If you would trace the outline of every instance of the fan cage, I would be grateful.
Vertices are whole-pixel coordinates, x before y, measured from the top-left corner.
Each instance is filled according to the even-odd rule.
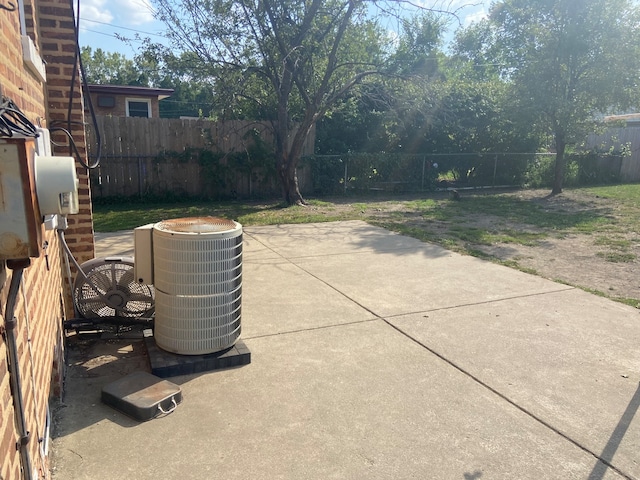
[[[153,315],[155,291],[153,286],[139,283],[135,281],[133,268],[134,262],[132,257],[123,257],[121,258],[99,258],[83,263],[80,267],[87,278],[86,279],[79,273],[76,278],[73,290],[73,303],[77,316],[84,318],[116,317],[129,318],[146,318]]]

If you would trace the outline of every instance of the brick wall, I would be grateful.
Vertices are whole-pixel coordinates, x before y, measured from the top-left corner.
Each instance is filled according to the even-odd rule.
[[[74,32],[71,9],[68,0],[37,0],[40,25],[40,34],[43,38],[42,49],[43,57],[47,63],[47,106],[49,122],[53,125],[62,126],[71,132],[77,146],[86,161],[86,149],[84,124],[85,120],[79,75],[76,74],[73,91],[72,123],[68,124],[67,114],[71,89],[71,80],[75,58],[76,41]],[[94,258],[93,229],[88,170],[77,164],[79,183],[80,213],[69,217],[69,228],[66,234],[67,241],[77,260],[81,263]],[[61,155],[69,155],[69,150],[58,146],[54,152]],[[66,138],[60,134],[55,137],[60,143],[66,143]]]
[[[27,446],[31,462],[31,478],[50,478],[48,460],[44,447],[44,439],[49,398],[62,395],[64,358],[64,334],[61,322],[72,313],[62,250],[55,232],[46,231],[43,238],[48,244],[48,262],[43,255],[34,259],[25,271],[15,310],[17,344],[26,424],[31,436]],[[42,57],[47,61],[47,83],[43,83],[24,67],[20,41],[20,23],[19,12],[0,9],[0,88],[4,96],[11,98],[31,122],[50,128],[54,121],[66,120],[74,49],[73,23],[68,0],[25,0],[27,33],[34,39]],[[14,400],[10,386],[10,370],[7,355],[5,320],[8,286],[14,271],[5,268],[5,262],[0,259],[0,329],[3,333],[0,345],[0,478],[4,480],[25,478],[17,445],[19,434],[16,427]],[[80,181],[81,213],[69,218],[70,228],[66,236],[75,255],[81,262],[93,257],[93,235],[90,196],[87,171],[77,164]],[[82,105],[79,84],[76,84],[73,109],[72,134],[81,151],[85,150]],[[55,153],[68,155],[68,150],[62,149]]]

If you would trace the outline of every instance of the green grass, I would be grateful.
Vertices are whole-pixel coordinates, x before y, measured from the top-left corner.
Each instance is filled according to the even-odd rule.
[[[433,211],[433,215],[440,220],[449,221],[453,219],[478,213],[495,216],[514,224],[524,224],[553,231],[562,231],[570,229],[576,229],[582,231],[597,231],[607,221],[595,212],[582,212],[574,213],[551,211],[540,205],[513,197],[496,195],[480,195],[471,197],[464,197],[463,201],[455,202],[448,202],[440,208]]]
[[[609,248],[615,248],[613,233],[640,227],[640,216],[628,214],[624,225],[613,219],[609,212],[591,211],[583,207],[578,212],[571,209],[553,209],[543,204],[521,199],[513,195],[464,194],[462,201],[453,201],[444,195],[435,195],[426,198],[375,200],[366,197],[347,204],[344,198],[333,200],[311,200],[308,207],[286,206],[277,201],[265,202],[207,202],[154,204],[132,201],[128,203],[94,206],[94,227],[96,231],[105,232],[131,229],[138,226],[172,218],[200,216],[217,216],[234,219],[245,225],[322,222],[342,220],[361,219],[428,241],[435,241],[449,247],[458,242],[457,249],[464,249],[463,243],[486,245],[498,243],[512,243],[526,245],[535,245],[549,235],[562,236],[572,233],[599,234],[599,246],[609,242]],[[632,198],[640,198],[640,185],[622,190],[609,187],[586,190],[591,195],[623,197],[629,191]],[[447,226],[447,232],[438,239],[428,226],[437,224]],[[630,210],[639,210],[636,203],[619,201]],[[491,218],[490,224],[475,224],[475,218]],[[421,219],[420,225],[415,225],[416,216]]]
[[[630,240],[614,236],[611,237],[607,236],[599,236],[594,241],[595,245],[608,247],[619,250],[628,250],[631,246],[631,242]]]
[[[636,205],[640,204],[640,184],[626,184],[624,185],[615,185],[581,189],[583,192],[588,193],[602,197],[616,200],[624,204]]]
[[[500,231],[496,231],[473,227],[466,227],[455,225],[457,226],[451,226],[449,230],[451,234],[462,241],[473,243],[479,245],[492,245],[498,243],[507,243],[534,246],[538,244],[540,240],[548,236],[544,233],[534,233],[507,229]]]
[[[109,232],[132,229],[138,226],[175,218],[205,216],[214,216],[233,219],[244,225],[264,225],[290,223],[305,223],[335,221],[357,218],[355,214],[336,213],[332,203],[319,201],[311,201],[308,207],[293,206],[287,207],[280,202],[247,203],[231,202],[205,202],[169,204],[148,204],[144,203],[134,204],[98,205],[94,206],[94,229],[99,232]]]
[[[630,263],[636,260],[636,255],[628,253],[614,252],[597,252],[596,255],[604,259],[609,262],[616,263]]]

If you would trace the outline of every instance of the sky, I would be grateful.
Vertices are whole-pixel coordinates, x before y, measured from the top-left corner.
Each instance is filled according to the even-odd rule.
[[[133,58],[142,44],[136,37],[149,38],[153,41],[161,42],[164,25],[154,19],[152,6],[149,0],[80,0],[80,47],[89,46],[94,50],[100,48],[107,52],[117,52],[129,58]],[[450,11],[456,11],[463,27],[486,16],[490,4],[490,0],[415,0],[415,4],[419,3],[427,7],[432,6]],[[129,38],[129,42],[122,41],[118,37]],[[453,26],[459,25],[455,20]]]

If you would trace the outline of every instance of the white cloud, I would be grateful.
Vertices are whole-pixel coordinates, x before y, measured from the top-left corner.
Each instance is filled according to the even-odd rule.
[[[148,0],[115,0],[111,2],[114,9],[117,13],[118,22],[123,25],[130,26],[138,26],[154,22],[153,12],[153,8]]]
[[[86,0],[81,3],[80,10],[80,18],[83,19],[106,23],[109,23],[113,21],[114,17],[106,5],[108,1],[104,0]]]
[[[473,12],[467,14],[462,17],[462,23],[464,27],[466,27],[473,23],[477,22],[486,18],[487,18],[488,14],[486,10],[483,8],[477,11]]]
[[[148,0],[83,0],[80,9],[80,16],[82,20],[85,20],[109,24],[113,23],[120,26],[125,26],[129,27],[142,25],[154,22],[153,13],[153,8]],[[90,28],[97,28],[88,21],[83,27]]]

